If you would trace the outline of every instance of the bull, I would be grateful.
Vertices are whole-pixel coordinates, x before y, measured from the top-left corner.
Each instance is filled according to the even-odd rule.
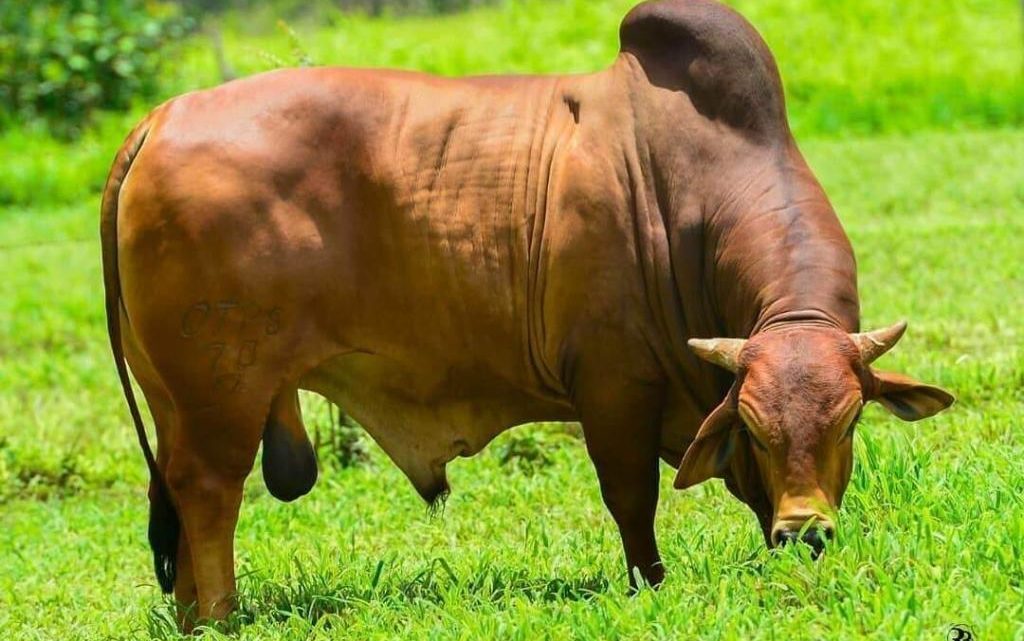
[[[446,78],[401,71],[318,68],[276,71],[178,97],[158,107],[135,128],[119,152],[104,191],[101,224],[107,318],[115,361],[150,474],[150,538],[159,584],[202,619],[222,619],[235,605],[234,534],[244,485],[262,442],[262,473],[271,495],[289,502],[309,492],[317,477],[317,461],[302,421],[297,390],[311,390],[347,408],[429,502],[449,491],[444,468],[453,458],[475,454],[503,430],[532,421],[580,421],[603,497],[621,535],[631,583],[660,584],[665,576],[654,535],[660,459],[677,469],[675,487],[685,488],[716,476],[754,512],[769,547],[800,539],[819,552],[831,535],[852,467],[852,434],[863,405],[874,400],[905,421],[930,417],[954,402],[947,391],[870,366],[902,336],[906,324],[861,333],[855,257],[837,216],[800,152],[788,126],[779,71],[765,43],[743,17],[712,0],[654,0],[633,8],[620,25],[620,53],[608,68],[586,75]],[[150,448],[129,377],[129,367],[146,399],[156,425],[157,455]]]

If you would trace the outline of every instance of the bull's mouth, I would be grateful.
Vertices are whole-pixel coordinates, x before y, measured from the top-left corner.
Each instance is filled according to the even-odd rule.
[[[781,521],[776,524],[771,533],[771,546],[776,548],[792,544],[803,544],[810,547],[812,560],[819,558],[825,550],[827,541],[834,538],[835,530],[834,525],[826,519],[815,518],[808,521],[798,522],[791,522]]]

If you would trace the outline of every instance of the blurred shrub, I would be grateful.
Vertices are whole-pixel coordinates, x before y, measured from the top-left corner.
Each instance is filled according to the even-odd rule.
[[[553,455],[557,449],[571,445],[582,438],[582,432],[578,423],[544,423],[519,427],[504,434],[494,443],[493,448],[501,465],[511,467],[526,475],[532,475],[554,463]]]
[[[96,109],[129,109],[134,98],[151,98],[157,94],[160,70],[166,58],[165,45],[184,36],[189,30],[190,22],[174,4],[142,0],[6,0],[0,4],[0,127],[16,121],[43,119],[55,134],[64,138],[76,137]]]
[[[66,139],[58,138],[47,128],[45,119],[10,127],[0,133],[0,156],[4,157],[0,169],[0,206],[71,203],[93,200],[85,208],[86,212],[99,205],[99,193],[103,186],[113,158],[125,135],[140,117],[140,113],[126,112],[103,112],[69,145]]]
[[[55,451],[36,448],[16,448],[6,437],[0,437],[0,505],[12,500],[20,498],[46,499],[56,496],[63,496],[75,493],[86,486],[85,475],[78,452],[74,450],[64,452],[58,456]]]
[[[346,11],[356,10],[365,11],[372,15],[381,15],[387,13],[449,13],[466,10],[489,3],[488,0],[339,0],[335,3],[341,10]]]
[[[318,460],[322,466],[341,468],[357,467],[368,462],[370,450],[362,427],[342,410],[328,401],[324,401],[327,406],[326,420],[319,416],[313,421],[314,429],[313,441]]]
[[[497,0],[272,0],[268,2],[264,0],[177,0],[181,5],[193,14],[215,13],[233,9],[247,11],[255,9],[269,9],[276,15],[292,18],[305,13],[322,11],[326,9],[348,12],[360,12],[375,16],[390,14],[436,14],[457,12],[488,4],[492,4]]]

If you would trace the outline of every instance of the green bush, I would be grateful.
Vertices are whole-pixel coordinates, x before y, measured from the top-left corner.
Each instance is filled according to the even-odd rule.
[[[372,15],[381,15],[387,13],[421,13],[425,14],[436,13],[450,13],[467,10],[482,5],[487,4],[487,0],[339,0],[336,6],[345,11],[355,10],[368,12]]]
[[[166,58],[165,45],[186,35],[190,22],[174,5],[144,0],[16,0],[0,3],[0,126],[28,120],[44,119],[53,132],[64,138],[76,137],[97,109],[123,110],[129,108],[134,98],[151,98],[157,95],[161,67]]]
[[[248,13],[255,9],[270,9],[275,15],[291,18],[328,9],[347,13],[352,12],[361,12],[376,16],[390,14],[394,15],[413,14],[436,14],[457,12],[496,2],[494,0],[176,0],[191,13],[198,14],[214,13],[232,10]]]
[[[341,409],[328,401],[322,399],[319,410],[326,406],[326,417],[322,411],[315,412],[307,423],[311,428],[314,447],[321,467],[348,468],[365,465],[369,460],[370,448],[363,428]]]

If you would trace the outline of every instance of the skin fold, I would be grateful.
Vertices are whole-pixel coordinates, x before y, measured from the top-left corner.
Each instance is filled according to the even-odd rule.
[[[291,501],[312,489],[317,469],[295,396],[299,388],[315,391],[340,405],[363,425],[429,502],[449,491],[444,466],[455,457],[473,455],[509,426],[540,420],[579,420],[609,509],[622,536],[627,565],[655,586],[665,577],[654,536],[660,458],[678,469],[677,487],[717,476],[756,513],[769,545],[789,540],[808,523],[830,528],[853,464],[848,433],[862,404],[876,399],[905,419],[924,418],[953,402],[943,390],[870,369],[870,361],[897,341],[903,330],[860,335],[855,258],[843,228],[789,133],[779,73],[765,43],[740,15],[710,0],[662,0],[639,5],[621,23],[621,52],[607,69],[588,75],[445,78],[400,71],[318,68],[272,72],[177,98],[155,109],[131,134],[113,165],[102,208],[105,283],[112,344],[133,412],[126,361],[153,411],[159,448],[152,457],[136,411],[136,426],[151,469],[151,536],[159,577],[183,607],[183,624],[229,614],[235,594],[233,537],[244,484],[262,441],[264,476],[273,495]]]

